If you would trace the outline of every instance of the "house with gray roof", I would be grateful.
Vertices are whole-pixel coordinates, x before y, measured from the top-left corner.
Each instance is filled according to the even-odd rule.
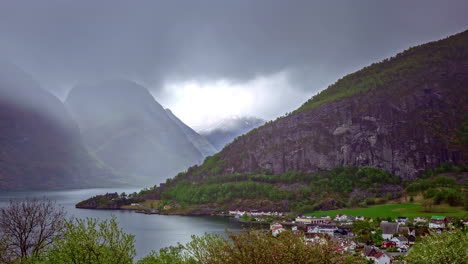
[[[400,223],[390,222],[381,222],[380,227],[382,230],[382,235],[383,239],[391,239],[393,235],[399,233],[399,229]]]

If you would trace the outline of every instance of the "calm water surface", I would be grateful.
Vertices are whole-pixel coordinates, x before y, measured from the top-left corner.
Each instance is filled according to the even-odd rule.
[[[77,209],[74,207],[77,202],[98,194],[103,194],[107,192],[120,192],[132,193],[140,189],[81,189],[79,190],[51,191],[25,191],[11,192],[0,191],[0,207],[5,207],[11,199],[19,200],[29,198],[46,198],[56,201],[58,205],[63,207],[67,213],[67,218],[73,216],[79,218],[91,217],[102,219],[110,219],[112,215],[116,216],[119,223],[125,232],[135,235],[137,254],[137,259],[146,256],[150,251],[177,244],[178,242],[183,243],[190,241],[190,235],[202,235],[206,232],[218,234],[223,234],[226,228],[232,231],[237,231],[241,229],[240,225],[236,222],[228,218],[220,217],[171,216],[138,214],[130,211],[120,210],[101,210]]]

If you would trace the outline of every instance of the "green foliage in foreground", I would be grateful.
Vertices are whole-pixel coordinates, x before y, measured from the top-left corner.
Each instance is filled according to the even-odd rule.
[[[66,222],[66,229],[54,243],[54,245],[47,255],[45,263],[81,264],[90,263],[102,263],[125,264],[131,264],[136,254],[134,243],[134,235],[128,235],[119,228],[115,216],[110,220],[105,220],[98,222],[98,220],[90,218],[84,219],[78,219]]]
[[[206,234],[202,237],[193,236],[192,241],[187,244],[163,249],[158,253],[154,252],[145,258],[139,261],[138,264],[195,264],[199,263],[224,264],[269,264],[273,263],[282,264],[296,263],[307,264],[311,263],[321,264],[346,263],[350,264],[365,263],[361,257],[347,254],[336,253],[334,249],[336,244],[327,240],[311,245],[304,243],[304,238],[295,236],[290,232],[284,232],[278,237],[274,237],[270,234],[257,231],[246,231],[239,233],[230,233],[228,239],[215,235]]]
[[[468,259],[468,233],[465,231],[456,231],[452,233],[443,232],[445,233],[425,237],[410,250],[407,259],[409,264],[440,264],[465,263]]]
[[[272,263],[283,264],[295,263],[308,264],[349,264],[368,263],[357,253],[337,253],[335,249],[338,245],[333,241],[323,238],[320,242],[312,244],[305,243],[304,236],[295,236],[289,231],[282,232],[278,237],[274,237],[269,233],[256,230],[234,233],[228,233],[228,238],[218,235],[206,234],[202,237],[192,236],[192,240],[188,244],[162,248],[159,252],[153,251],[147,256],[137,262],[137,264],[227,264],[268,264]],[[133,235],[126,234],[120,229],[114,217],[110,220],[99,221],[95,219],[78,219],[66,222],[66,228],[53,243],[50,248],[43,251],[40,258],[29,258],[20,263],[39,264],[131,264],[135,255],[134,240]],[[426,236],[411,249],[407,258],[409,264],[430,263],[465,263],[468,258],[468,235],[466,231],[458,230],[451,233],[446,232],[439,235]],[[358,222],[354,226],[357,235],[364,240],[370,235],[369,231],[372,226],[367,222]],[[0,241],[0,254],[3,245],[4,241]],[[10,264],[17,262],[4,262]]]

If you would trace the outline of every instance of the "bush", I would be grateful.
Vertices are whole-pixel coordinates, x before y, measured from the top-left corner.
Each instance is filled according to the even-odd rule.
[[[407,259],[408,263],[423,264],[456,263],[465,263],[468,258],[468,251],[466,250],[468,247],[468,234],[464,231],[457,231],[452,233],[445,232],[441,234],[429,236],[425,237],[410,250]]]
[[[106,220],[99,222],[95,219],[90,218],[84,219],[77,219],[66,222],[66,229],[54,243],[53,247],[50,251],[47,258],[50,263],[76,264],[95,263],[132,264],[134,259],[136,252],[134,245],[134,236],[124,233],[118,226],[114,215],[111,220]]]
[[[366,200],[366,204],[369,205],[374,205],[375,203],[375,199],[373,198],[367,198]]]
[[[425,191],[423,196],[425,196],[423,197],[427,199],[429,198],[433,198],[438,192],[438,190],[433,188],[428,189],[427,191]]]
[[[147,257],[138,262],[138,264],[167,264],[171,263],[180,264],[210,263],[213,264],[241,264],[245,263],[268,264],[273,263],[282,264],[297,263],[306,264],[310,263],[323,264],[344,263],[353,264],[362,263],[362,257],[336,253],[334,249],[337,245],[333,242],[323,238],[320,243],[315,243],[311,245],[304,243],[304,238],[295,236],[289,231],[282,232],[280,236],[274,238],[271,234],[258,231],[246,231],[238,233],[229,233],[229,240],[217,235],[206,234],[202,237],[193,236],[191,242],[183,246],[174,247],[163,249],[158,253],[153,252]]]

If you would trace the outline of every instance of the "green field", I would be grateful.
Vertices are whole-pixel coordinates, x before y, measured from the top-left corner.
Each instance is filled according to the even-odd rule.
[[[464,210],[463,207],[452,207],[443,205],[433,206],[430,212],[423,212],[423,207],[418,204],[409,203],[405,204],[389,204],[370,206],[366,208],[349,209],[345,209],[328,211],[316,211],[311,213],[307,213],[304,215],[311,216],[318,216],[327,215],[333,218],[338,214],[342,214],[356,216],[362,216],[372,218],[380,217],[383,218],[390,217],[395,218],[401,216],[412,218],[419,216],[426,217],[430,217],[434,215],[441,215],[453,217],[461,217],[468,215],[468,211]]]

